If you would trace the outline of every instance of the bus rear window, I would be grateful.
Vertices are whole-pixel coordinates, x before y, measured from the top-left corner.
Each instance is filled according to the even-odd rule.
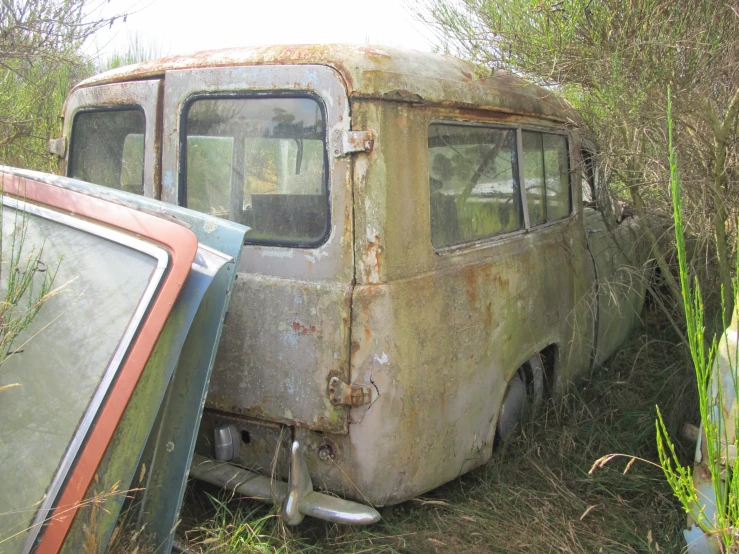
[[[182,203],[189,208],[237,222],[252,227],[246,238],[248,243],[300,246],[316,246],[326,238],[329,228],[329,211],[325,154],[325,125],[321,105],[312,98],[263,97],[236,98],[198,98],[187,105],[184,116],[183,169]]]
[[[145,117],[143,111],[138,108],[125,109],[86,111],[77,113],[73,121],[68,176],[89,182],[138,194],[144,194],[144,145]]]

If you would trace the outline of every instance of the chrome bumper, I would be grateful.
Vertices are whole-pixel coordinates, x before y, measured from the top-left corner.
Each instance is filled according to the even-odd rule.
[[[288,483],[274,480],[262,475],[233,465],[227,462],[217,461],[195,454],[190,470],[190,476],[252,498],[282,504],[284,521],[289,525],[299,524],[306,515],[341,524],[366,525],[378,522],[381,515],[372,507],[314,491],[311,479],[299,443],[294,441],[291,448],[291,465]]]

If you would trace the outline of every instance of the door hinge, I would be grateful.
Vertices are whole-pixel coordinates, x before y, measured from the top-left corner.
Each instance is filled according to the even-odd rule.
[[[374,143],[374,137],[371,131],[351,131],[335,130],[332,135],[331,146],[332,152],[335,157],[341,157],[351,153],[362,152],[368,153],[372,151]]]
[[[67,143],[66,137],[62,137],[57,139],[50,139],[48,144],[49,146],[49,152],[63,159],[66,155]]]
[[[334,405],[343,405],[357,407],[371,403],[372,399],[371,388],[363,385],[350,385],[343,382],[337,377],[332,377],[328,386],[328,392],[330,400]]]

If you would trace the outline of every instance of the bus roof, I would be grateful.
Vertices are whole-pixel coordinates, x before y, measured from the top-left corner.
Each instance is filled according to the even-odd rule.
[[[571,107],[553,91],[535,85],[508,72],[497,70],[491,75],[480,76],[475,65],[451,56],[382,46],[322,45],[272,45],[204,51],[192,54],[167,57],[110,70],[81,82],[76,88],[127,81],[162,77],[166,71],[203,68],[275,65],[320,65],[332,67],[341,74],[351,98],[377,98],[401,102],[438,104],[541,117],[564,122],[579,123],[579,118]]]

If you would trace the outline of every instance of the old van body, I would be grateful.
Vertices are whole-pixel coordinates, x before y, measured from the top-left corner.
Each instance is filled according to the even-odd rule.
[[[624,266],[640,267],[644,255],[637,246],[638,223],[630,218],[618,223],[599,194],[601,178],[594,147],[582,137],[576,113],[552,93],[503,72],[480,78],[469,63],[441,55],[369,46],[271,46],[209,52],[148,62],[111,71],[81,82],[66,100],[63,137],[51,145],[62,158],[65,175],[186,207],[249,226],[203,415],[197,450],[201,456],[287,480],[292,473],[291,492],[300,488],[294,477],[304,468],[315,488],[375,506],[393,504],[418,495],[484,463],[492,456],[495,435],[512,433],[527,398],[564,387],[573,377],[607,358],[624,339],[642,305],[644,288]],[[353,521],[339,510],[327,515],[316,510],[309,513],[337,521]]]

